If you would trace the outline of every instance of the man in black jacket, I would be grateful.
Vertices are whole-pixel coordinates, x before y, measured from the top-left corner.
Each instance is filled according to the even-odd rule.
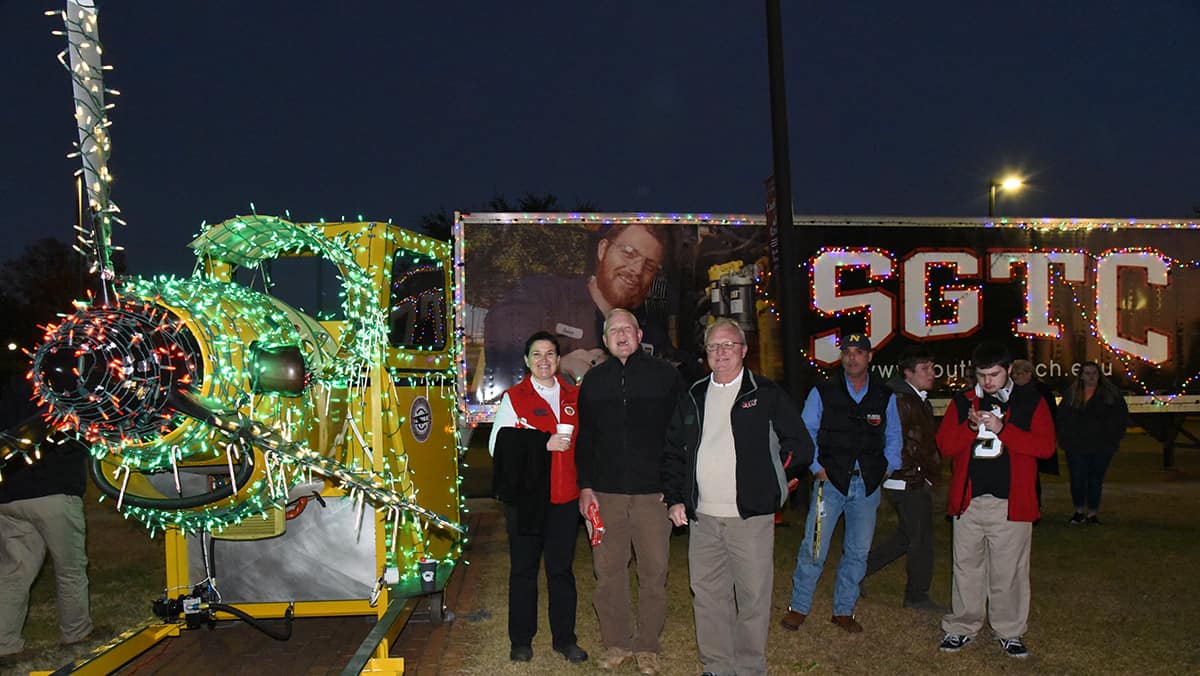
[[[773,576],[774,512],[783,504],[790,482],[807,469],[813,455],[813,443],[802,424],[797,406],[777,384],[742,367],[748,349],[744,333],[736,322],[722,318],[707,328],[704,342],[712,375],[695,383],[679,401],[668,430],[664,462],[664,495],[671,521],[677,526],[690,525],[689,566],[699,655],[706,673],[767,674],[765,651],[770,621]]]
[[[612,357],[588,371],[579,392],[580,425],[576,445],[576,463],[580,494],[580,511],[586,516],[591,505],[597,506],[606,530],[603,539],[592,551],[597,582],[594,599],[605,653],[598,662],[601,669],[614,669],[635,656],[641,674],[659,674],[659,637],[665,624],[670,524],[662,498],[661,467],[666,428],[674,406],[685,386],[681,376],[669,363],[641,351],[642,334],[634,314],[620,308],[609,313],[604,326],[604,341]],[[628,570],[632,548],[637,558],[639,596],[636,628],[632,622]]]

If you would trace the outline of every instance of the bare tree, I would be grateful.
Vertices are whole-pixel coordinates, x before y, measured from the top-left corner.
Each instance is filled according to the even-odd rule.
[[[85,298],[92,281],[81,256],[63,241],[52,238],[43,238],[28,244],[22,253],[0,265],[0,307],[4,308],[5,326],[0,332],[6,347],[9,340],[24,347],[31,347],[40,334],[39,326],[55,321],[59,314],[69,312],[73,301]]]
[[[498,194],[491,198],[480,210],[496,212],[549,212],[562,210],[557,196],[551,193],[546,193],[541,195],[527,191],[514,205],[502,194]],[[445,208],[422,215],[417,229],[428,235],[440,239],[449,240],[452,234],[453,218]],[[600,211],[599,207],[591,202],[577,199],[575,204],[569,211],[583,213]]]

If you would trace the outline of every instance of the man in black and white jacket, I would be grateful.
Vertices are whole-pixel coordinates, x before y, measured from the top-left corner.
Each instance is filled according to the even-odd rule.
[[[705,346],[712,375],[694,383],[681,398],[668,429],[663,465],[664,498],[671,521],[678,526],[690,524],[689,565],[699,655],[705,671],[717,674],[766,674],[765,651],[770,620],[773,579],[774,512],[784,503],[791,481],[806,470],[813,457],[813,444],[793,400],[777,384],[742,367],[748,349],[743,331],[736,322],[720,318],[706,330]]]

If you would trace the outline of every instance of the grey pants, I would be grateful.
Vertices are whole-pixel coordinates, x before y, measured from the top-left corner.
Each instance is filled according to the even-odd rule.
[[[716,674],[763,675],[767,674],[766,647],[770,622],[773,573],[774,515],[755,516],[744,520],[739,517],[724,518],[699,514],[689,525],[689,565],[698,649],[705,671]]]
[[[81,497],[58,494],[0,504],[0,636],[0,656],[20,652],[25,646],[21,635],[27,614],[30,587],[42,566],[46,552],[50,553],[55,571],[58,615],[63,643],[82,641],[92,630],[88,591],[85,521]]]

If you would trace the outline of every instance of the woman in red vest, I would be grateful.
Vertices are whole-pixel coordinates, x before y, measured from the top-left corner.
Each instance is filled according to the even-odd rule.
[[[504,503],[510,558],[508,630],[511,646],[510,659],[516,663],[532,660],[532,640],[537,630],[537,577],[542,559],[546,568],[549,616],[553,649],[570,662],[586,662],[588,654],[578,646],[575,628],[577,599],[573,563],[580,517],[574,451],[574,427],[577,423],[578,387],[558,375],[559,345],[554,335],[543,331],[533,334],[525,343],[524,359],[528,372],[524,379],[504,393],[493,426],[488,448],[494,457],[493,472],[495,495]]]

